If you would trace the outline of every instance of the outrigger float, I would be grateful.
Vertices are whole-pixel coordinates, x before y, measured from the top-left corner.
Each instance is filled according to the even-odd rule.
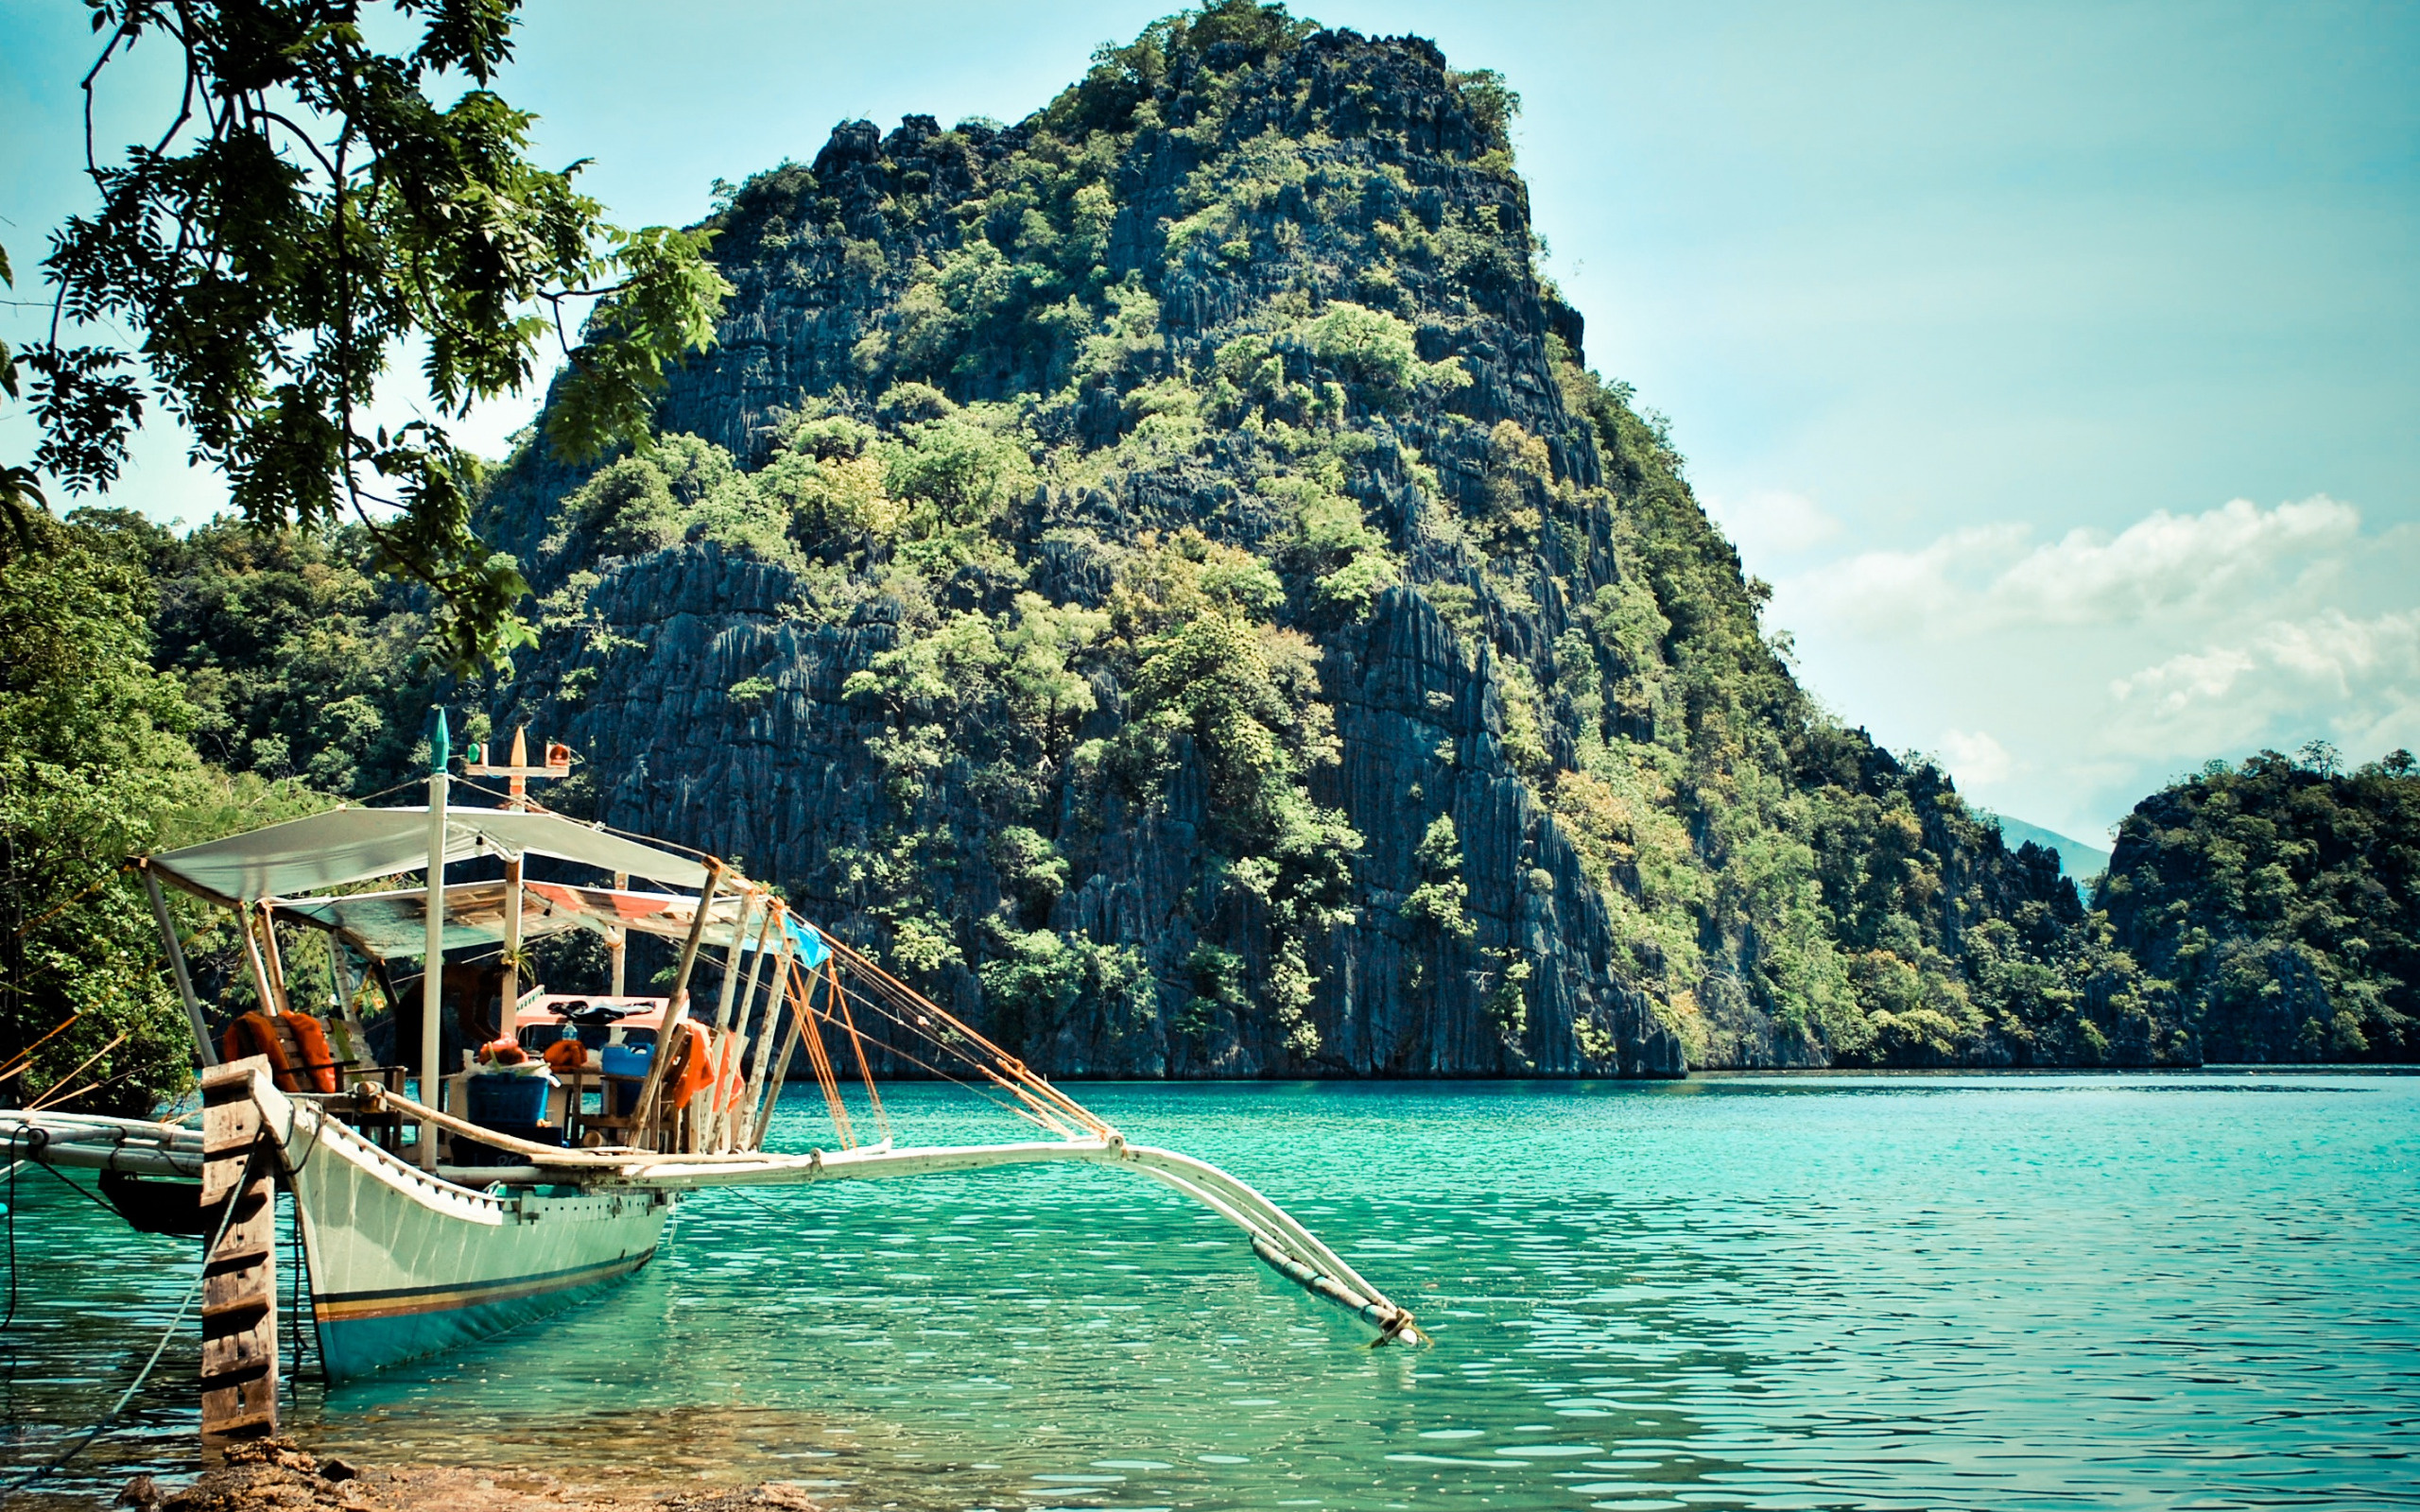
[[[278,1361],[272,1189],[287,1188],[305,1255],[320,1360],[337,1383],[518,1326],[639,1269],[656,1254],[674,1207],[693,1190],[942,1175],[1058,1160],[1125,1168],[1176,1189],[1242,1230],[1254,1255],[1308,1293],[1352,1313],[1383,1342],[1421,1343],[1415,1321],[1305,1228],[1240,1179],[1173,1151],[1135,1144],[1049,1081],[724,863],[549,813],[527,797],[527,779],[565,775],[570,756],[558,746],[531,766],[517,736],[509,763],[492,764],[473,746],[465,775],[507,777],[503,808],[456,806],[441,713],[424,808],[349,807],[138,860],[203,1065],[201,1125],[0,1109],[0,1155],[101,1172],[104,1193],[137,1226],[205,1234],[203,1428],[212,1438],[273,1431]],[[1044,1136],[997,1144],[914,1146],[894,1142],[872,1068],[874,1057],[963,1083]],[[233,913],[259,1006],[213,1041],[163,894],[164,883]],[[490,1074],[440,1064],[446,951],[493,950],[507,1022],[490,1054],[510,1061],[527,1045],[540,1061]],[[526,941],[579,929],[604,937],[611,990],[584,996],[518,988]],[[373,1065],[356,1004],[374,988],[403,1010],[389,964],[422,962],[417,1067]],[[832,1145],[787,1153],[764,1148],[774,1103],[802,1050],[826,1103]],[[295,1008],[276,925],[326,932],[337,1008],[325,1022]],[[632,931],[680,942],[670,989],[660,999],[624,993],[625,950]],[[846,1061],[860,1076],[879,1139],[862,1143],[839,1085]],[[721,968],[710,1010],[691,1002],[692,971],[711,951]],[[545,870],[586,880],[534,880],[525,869],[541,857]],[[418,886],[362,889],[418,871]],[[448,868],[490,873],[449,883]]]

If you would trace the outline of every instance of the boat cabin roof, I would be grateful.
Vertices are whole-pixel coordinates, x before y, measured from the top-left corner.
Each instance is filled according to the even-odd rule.
[[[532,939],[583,928],[601,934],[617,929],[685,939],[696,918],[698,899],[693,896],[526,881],[522,885],[521,936]],[[364,955],[380,960],[420,958],[425,950],[426,891],[418,888],[268,901],[277,918],[335,932]],[[493,880],[448,885],[444,889],[443,947],[448,950],[498,943],[507,936],[508,882]],[[764,920],[764,904],[735,891],[715,896],[700,939],[705,946],[727,951],[737,934],[742,950],[755,950]],[[790,919],[791,946],[810,968],[822,962],[822,941],[810,925]]]
[[[424,807],[347,808],[330,811],[152,856],[150,868],[182,889],[225,906],[237,907],[262,900],[324,893],[360,882],[427,869],[429,850],[428,811]],[[542,810],[447,808],[444,857],[448,864],[481,857],[548,856],[674,886],[703,887],[708,872],[704,862]]]

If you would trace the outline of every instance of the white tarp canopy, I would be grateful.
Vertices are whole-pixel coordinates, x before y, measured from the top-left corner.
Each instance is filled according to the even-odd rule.
[[[523,887],[521,932],[526,940],[584,928],[600,933],[615,928],[684,939],[696,916],[697,897],[531,882]],[[332,931],[367,955],[379,959],[420,958],[425,951],[425,890],[410,889],[279,901],[272,909],[278,919]],[[506,935],[507,883],[498,880],[448,885],[445,889],[443,945],[445,950],[500,943]],[[736,928],[744,948],[753,949],[765,919],[763,903],[749,906],[742,925],[743,895],[717,893],[700,938],[703,945],[727,950]],[[792,946],[811,966],[821,963],[823,948],[811,927],[792,921]]]
[[[321,893],[359,882],[422,869],[427,865],[427,809],[412,808],[341,808],[150,857],[149,866],[182,889],[230,907],[276,897]],[[483,856],[545,855],[676,886],[702,887],[707,872],[702,863],[546,812],[448,808],[444,859],[449,863]]]

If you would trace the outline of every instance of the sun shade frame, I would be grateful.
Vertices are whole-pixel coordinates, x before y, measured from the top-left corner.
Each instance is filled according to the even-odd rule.
[[[426,869],[428,816],[425,807],[342,808],[152,856],[149,868],[181,890],[230,908],[241,907],[261,900],[323,894],[359,882]],[[447,809],[445,862],[535,853],[674,886],[703,887],[706,864],[544,811]]]
[[[602,935],[619,929],[678,940],[687,937],[699,900],[693,896],[528,882],[524,885],[521,933],[526,940],[584,929]],[[410,889],[269,901],[270,912],[279,920],[324,930],[347,941],[356,953],[377,960],[420,959],[425,949],[425,889]],[[446,951],[502,943],[505,934],[506,882],[495,880],[446,886],[443,946]],[[736,929],[741,949],[755,950],[763,910],[734,892],[716,897],[700,939],[707,948],[729,949]],[[822,938],[809,924],[789,919],[791,947],[811,970],[826,957]],[[749,923],[741,925],[743,907],[748,906]]]

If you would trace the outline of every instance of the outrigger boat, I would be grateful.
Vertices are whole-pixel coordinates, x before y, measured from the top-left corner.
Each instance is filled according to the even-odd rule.
[[[1309,1230],[1240,1179],[1176,1152],[1137,1144],[1007,1052],[721,861],[555,815],[527,798],[527,779],[565,775],[568,752],[491,765],[474,746],[465,774],[508,777],[501,808],[456,805],[441,713],[424,808],[346,807],[138,860],[203,1065],[203,1125],[0,1110],[0,1154],[104,1172],[105,1192],[138,1223],[165,1214],[211,1235],[204,1305],[204,1432],[232,1437],[273,1422],[276,1341],[271,1183],[288,1188],[308,1267],[312,1313],[326,1377],[340,1382],[517,1326],[647,1264],[683,1194],[698,1190],[940,1175],[1060,1160],[1130,1169],[1198,1200],[1242,1231],[1255,1256],[1309,1293],[1351,1312],[1383,1342],[1421,1342],[1414,1321]],[[552,1074],[494,1079],[440,1065],[446,952],[496,951],[505,1034],[541,1053]],[[1042,1136],[988,1144],[918,1146],[893,1141],[872,1066],[876,1059],[964,1083]],[[161,888],[165,884],[233,913],[259,1007],[214,1043]],[[577,929],[604,937],[611,990],[585,996],[518,988],[526,942]],[[417,1066],[373,1066],[355,1003],[374,986],[402,1010],[389,964],[422,963]],[[329,934],[338,1008],[324,1024],[295,1007],[276,925]],[[765,1147],[774,1104],[801,1051],[823,1096],[830,1143],[788,1153]],[[659,999],[624,993],[625,949],[633,932],[679,942],[670,990]],[[852,1061],[879,1138],[863,1143],[839,1085]],[[700,964],[720,967],[711,1005],[690,998]],[[358,890],[417,870],[419,885]],[[346,954],[366,963],[359,982],[347,981]],[[499,1091],[521,1106],[498,1118]]]

